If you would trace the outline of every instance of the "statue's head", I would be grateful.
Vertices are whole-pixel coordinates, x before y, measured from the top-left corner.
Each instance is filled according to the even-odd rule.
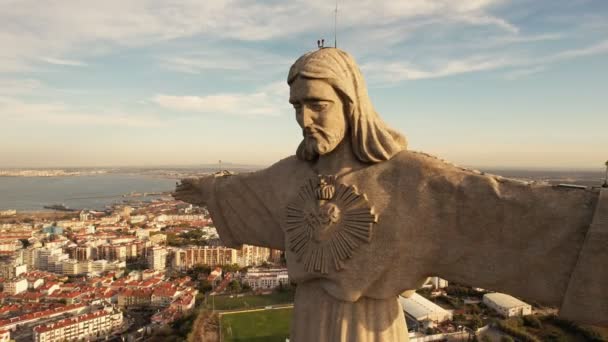
[[[353,153],[361,162],[374,163],[387,160],[406,148],[406,138],[388,127],[381,119],[373,108],[361,73],[353,58],[344,51],[334,48],[324,48],[303,55],[290,68],[288,79],[290,87],[290,100],[296,111],[296,120],[303,130],[304,138],[297,150],[297,157],[303,160],[313,160],[333,150],[349,135]]]

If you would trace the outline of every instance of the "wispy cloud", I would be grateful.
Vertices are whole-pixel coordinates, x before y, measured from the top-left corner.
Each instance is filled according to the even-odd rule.
[[[129,113],[119,110],[105,110],[101,111],[81,110],[71,107],[63,103],[34,103],[25,101],[10,97],[0,97],[0,120],[15,121],[37,122],[49,125],[72,126],[112,126],[135,127],[152,127],[162,125],[162,121],[156,115],[150,114],[139,114]]]
[[[227,47],[220,48],[212,48],[195,52],[189,52],[177,54],[173,56],[163,57],[160,60],[160,65],[167,69],[180,72],[197,74],[208,71],[217,71],[238,72],[242,75],[242,71],[247,71],[247,77],[251,77],[257,74],[262,73],[274,72],[285,69],[289,66],[291,60],[287,58],[274,54],[254,49]]]
[[[261,116],[276,116],[281,114],[285,109],[288,96],[288,86],[283,82],[278,82],[259,89],[252,93],[227,93],[201,96],[191,95],[173,95],[159,94],[154,97],[152,101],[163,108],[181,112],[200,113],[211,115]]]
[[[15,78],[4,79],[0,78],[0,96],[5,95],[13,95],[30,93],[37,89],[39,89],[42,87],[42,83],[38,80],[34,79],[13,79]]]
[[[516,80],[535,74],[545,71],[548,68],[544,66],[536,66],[534,67],[517,69],[507,72],[504,76],[505,79],[510,80]]]
[[[592,45],[576,49],[571,49],[560,52],[549,58],[553,61],[557,61],[568,60],[579,57],[608,53],[608,40],[604,40]]]
[[[41,58],[41,60],[47,63],[56,65],[67,66],[86,66],[87,64],[83,62],[74,60],[63,59],[57,58],[45,57],[47,58]]]
[[[464,22],[472,25],[481,26],[492,25],[503,29],[506,31],[513,33],[519,33],[519,28],[505,20],[494,16],[485,15],[482,11],[481,13],[469,13],[466,15],[456,15],[449,19],[457,21]]]
[[[7,60],[0,71],[20,71],[29,63],[41,60],[38,56],[53,56],[42,59],[47,63],[70,66],[83,66],[87,56],[109,49],[131,46],[144,46],[181,38],[199,37],[201,41],[233,40],[242,41],[269,41],[322,31],[327,32],[331,30],[333,4],[322,0],[299,0],[290,2],[234,0],[227,3],[222,2],[190,0],[169,4],[163,1],[125,1],[111,0],[93,4],[76,1],[62,1],[41,11],[39,2],[32,0],[17,3],[6,2],[0,3],[0,22],[4,23],[0,37],[0,60]],[[380,23],[394,24],[400,21],[407,22],[416,19],[440,22],[459,22],[465,25],[490,26],[510,32],[516,32],[517,28],[506,20],[492,13],[501,0],[426,1],[422,0],[377,2],[368,0],[352,1],[340,11],[340,29],[346,31],[360,29],[373,35],[387,35],[386,27]],[[194,71],[208,67],[203,63],[194,63],[185,57],[173,59],[171,64],[184,70]],[[395,39],[402,39],[394,35],[389,35]],[[78,56],[77,61],[71,56]]]
[[[380,61],[367,63],[361,67],[372,75],[372,81],[397,82],[408,80],[417,80],[444,77],[473,72],[497,69],[512,65],[516,63],[508,58],[498,58],[487,56],[475,56],[462,59],[449,60],[427,68],[423,68],[407,62],[395,62],[385,63]]]
[[[608,40],[604,40],[591,45],[575,49],[570,49],[562,51],[549,55],[538,58],[531,58],[514,63],[513,66],[518,67],[518,68],[505,74],[505,79],[510,80],[515,80],[534,74],[542,72],[550,68],[554,64],[571,60],[582,57],[604,54],[608,54]]]
[[[505,75],[506,79],[513,80],[546,70],[553,64],[582,57],[608,53],[608,39],[591,45],[575,49],[569,49],[542,56],[504,56],[493,54],[435,61],[430,65],[419,65],[406,61],[371,61],[362,65],[362,69],[366,70],[372,76],[370,81],[378,83],[393,83],[403,81],[447,77],[460,74],[503,69],[510,69]]]

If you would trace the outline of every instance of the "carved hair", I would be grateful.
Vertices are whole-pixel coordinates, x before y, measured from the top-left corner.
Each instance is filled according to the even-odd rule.
[[[357,158],[362,162],[375,163],[388,160],[407,147],[406,138],[386,125],[373,108],[361,73],[355,61],[348,53],[336,48],[323,48],[316,51],[310,52],[302,56],[291,66],[287,81],[290,86],[298,76],[313,79],[322,79],[329,83],[343,100],[350,130],[352,150]],[[304,141],[297,149],[297,157],[302,160],[308,160],[304,155]]]

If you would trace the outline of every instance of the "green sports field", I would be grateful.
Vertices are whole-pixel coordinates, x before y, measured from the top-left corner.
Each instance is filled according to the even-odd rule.
[[[286,291],[284,292],[277,292],[267,295],[247,295],[239,297],[233,296],[232,297],[224,295],[220,295],[207,298],[206,309],[227,310],[250,309],[268,306],[268,305],[287,304],[293,303],[294,299],[294,291]]]
[[[292,312],[292,308],[283,308],[279,309],[269,309],[265,310],[222,314],[221,318],[222,342],[235,341],[259,341],[284,342],[289,336]]]

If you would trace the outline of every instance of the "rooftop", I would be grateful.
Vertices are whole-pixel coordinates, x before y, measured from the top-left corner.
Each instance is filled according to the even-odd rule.
[[[489,293],[484,295],[484,298],[487,298],[498,305],[505,308],[513,308],[528,305],[530,305],[518,299],[506,294],[500,293]]]
[[[444,314],[449,313],[444,309],[420,295],[415,293],[408,298],[403,297],[399,295],[399,302],[403,309],[411,316],[418,320],[424,319],[430,315],[439,313]]]
[[[35,332],[40,333],[46,332],[75,324],[86,321],[105,316],[109,314],[106,310],[101,310],[95,312],[82,315],[73,318],[69,318],[61,320],[51,324],[43,325],[38,326],[33,329]]]

